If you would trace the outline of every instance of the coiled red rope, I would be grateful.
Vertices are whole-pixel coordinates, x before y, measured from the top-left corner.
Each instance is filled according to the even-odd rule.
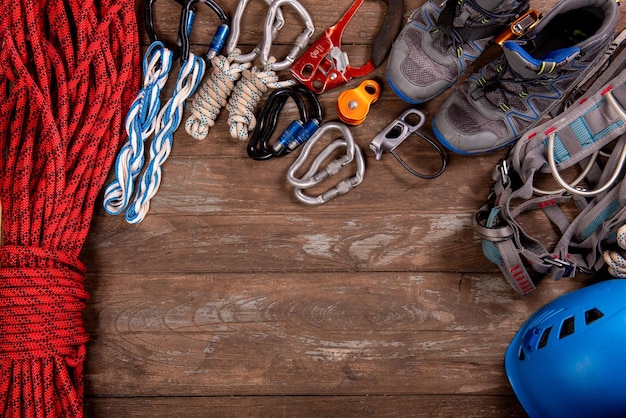
[[[123,119],[139,89],[140,67],[136,18],[133,0],[0,0],[0,187],[2,210],[3,244],[0,248],[0,417],[82,416],[84,391],[82,375],[88,337],[83,325],[82,314],[89,295],[84,289],[85,266],[78,259],[89,229],[95,202],[124,137]]]

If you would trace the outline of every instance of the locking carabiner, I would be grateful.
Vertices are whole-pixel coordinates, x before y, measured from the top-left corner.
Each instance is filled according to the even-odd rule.
[[[286,155],[308,140],[318,128],[322,120],[322,107],[315,94],[303,86],[295,85],[274,90],[266,100],[257,117],[257,125],[248,143],[247,152],[250,158],[261,161]],[[275,130],[280,112],[290,97],[298,108],[300,120],[294,120],[270,147],[269,141]],[[308,100],[310,109],[306,106]]]
[[[329,122],[322,125],[304,145],[299,156],[290,167],[287,174],[287,181],[294,186],[295,197],[303,203],[310,205],[317,205],[322,204],[336,197],[347,193],[363,181],[365,172],[365,160],[360,147],[356,144],[348,127],[340,122]],[[354,175],[341,181],[327,191],[315,196],[307,195],[304,190],[315,186],[342,171],[353,160],[356,164],[356,171]],[[338,130],[342,135],[344,139],[336,139],[329,144],[314,158],[306,172],[300,177],[296,177],[296,172],[301,169],[315,145],[330,130]],[[334,159],[324,167],[319,167],[340,148],[345,148],[345,154]]]
[[[379,133],[370,143],[370,149],[374,152],[376,160],[380,160],[384,152],[390,152],[405,169],[417,177],[427,179],[432,179],[441,175],[445,169],[447,164],[447,160],[444,151],[431,139],[419,132],[419,130],[424,124],[426,119],[424,114],[418,110],[414,109],[409,109],[400,116]],[[406,163],[395,150],[404,141],[412,134],[415,134],[425,141],[437,151],[442,161],[441,167],[434,174],[425,174],[417,172]],[[418,119],[416,123],[411,123],[411,121],[416,115]]]
[[[235,49],[237,47],[241,30],[241,21],[246,7],[250,0],[240,0],[232,20],[231,28],[231,32],[225,47],[225,52],[227,55],[232,53]],[[234,62],[239,63],[246,63],[251,62],[260,56],[261,49],[264,41],[262,39],[249,53],[242,53],[235,58]],[[272,40],[275,39],[285,22],[281,9],[277,8],[275,19],[271,25],[271,28],[267,31],[270,33]],[[267,5],[271,6],[273,0],[264,0]]]
[[[219,4],[213,0],[187,0],[182,12],[179,30],[179,35],[181,46],[181,62],[187,61],[189,57],[190,46],[189,35],[191,31],[191,25],[193,21],[193,14],[192,5],[198,3],[203,3],[213,10],[221,21],[209,45],[209,48],[205,56],[205,63],[210,66],[212,58],[220,53],[227,39],[230,29],[230,20],[225,12]]]
[[[308,88],[319,94],[344,84],[352,79],[365,76],[381,65],[388,54],[395,39],[402,25],[404,9],[404,0],[382,0],[388,6],[382,26],[375,38],[372,45],[372,53],[370,59],[361,67],[351,67],[347,54],[341,50],[341,38],[346,27],[364,1],[365,0],[355,0],[341,18],[332,26],[327,28],[324,32],[302,56],[292,65],[291,72],[294,77]]]
[[[274,71],[280,71],[289,68],[308,44],[315,31],[315,28],[311,16],[304,6],[296,0],[274,0],[271,5],[267,13],[265,24],[263,40],[260,57],[261,63],[265,66]],[[304,21],[305,27],[303,31],[296,39],[290,52],[282,61],[276,62],[270,62],[270,53],[273,41],[275,36],[272,35],[273,31],[273,24],[276,19],[278,11],[283,4],[291,5]]]

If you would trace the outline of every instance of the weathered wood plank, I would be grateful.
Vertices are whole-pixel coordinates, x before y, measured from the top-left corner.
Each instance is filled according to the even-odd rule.
[[[339,416],[348,417],[432,417],[522,417],[526,416],[514,397],[510,396],[496,396],[458,395],[392,396],[388,395],[370,396],[265,396],[243,397],[237,396],[219,397],[123,398],[88,398],[86,413],[93,418],[114,416],[119,417],[131,416],[136,417],[178,417],[182,415],[189,418],[210,416],[229,417],[335,417]]]
[[[93,300],[87,310],[87,326],[96,332],[90,344],[86,375],[91,394],[101,397],[139,396],[177,396],[182,391],[188,396],[295,394],[299,395],[467,394],[511,395],[502,365],[504,352],[521,323],[538,307],[562,293],[580,286],[577,281],[547,282],[528,298],[520,300],[498,276],[430,273],[326,274],[284,274],[266,275],[150,275],[100,276],[99,281],[90,281]]]
[[[122,218],[103,217],[96,220],[92,226],[94,239],[88,239],[82,257],[90,260],[89,267],[94,272],[123,274],[135,272],[152,273],[185,271],[190,272],[290,272],[381,271],[488,271],[495,272],[498,268],[484,257],[479,240],[472,225],[472,215],[458,212],[438,213],[417,211],[368,213],[367,207],[358,213],[343,212],[340,208],[334,213],[327,211],[319,213],[308,207],[295,212],[277,213],[228,214],[176,216],[152,215],[131,230]],[[550,243],[550,233],[541,231],[539,222],[530,229]]]

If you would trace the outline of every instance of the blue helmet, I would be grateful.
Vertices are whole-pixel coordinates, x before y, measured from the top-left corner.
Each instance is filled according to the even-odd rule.
[[[512,341],[505,354],[505,369],[513,390],[526,412],[532,417],[603,417],[626,416],[626,280],[613,279],[597,283],[562,296],[542,307],[525,322]]]

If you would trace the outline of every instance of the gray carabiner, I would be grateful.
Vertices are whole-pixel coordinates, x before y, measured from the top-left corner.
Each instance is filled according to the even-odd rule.
[[[388,152],[392,154],[401,165],[414,176],[425,179],[432,179],[437,177],[443,173],[447,164],[447,158],[442,148],[431,139],[419,132],[419,130],[424,124],[426,119],[423,113],[415,109],[408,109],[394,121],[373,138],[370,144],[370,149],[374,152],[376,160],[380,160],[384,152]],[[441,159],[441,166],[434,174],[424,174],[416,171],[405,162],[395,150],[400,144],[408,138],[411,134],[415,134],[436,150]],[[415,114],[418,118],[417,123],[413,124],[409,121],[409,117],[414,116]]]
[[[315,31],[315,28],[311,17],[307,10],[296,0],[274,0],[271,5],[268,11],[265,23],[263,41],[260,57],[261,63],[265,66],[269,66],[271,71],[280,71],[289,68],[306,47]],[[272,25],[275,19],[279,9],[282,4],[290,5],[297,11],[304,21],[305,28],[301,34],[296,39],[290,52],[282,61],[278,62],[270,63],[270,52],[273,40],[272,34]]]
[[[361,149],[355,142],[349,129],[345,124],[338,122],[329,122],[322,125],[304,145],[299,156],[290,167],[287,174],[287,181],[294,186],[294,193],[297,199],[306,204],[317,205],[324,203],[336,197],[347,193],[363,181],[365,172],[365,160]],[[304,191],[339,173],[354,160],[356,164],[356,171],[354,175],[341,181],[327,191],[315,196],[307,195]],[[315,144],[330,130],[338,130],[344,138],[334,140],[329,144],[314,158],[306,172],[300,177],[296,177],[296,173],[304,164],[309,157]],[[345,148],[345,154],[336,158],[322,168],[322,164],[340,148]]]
[[[250,0],[240,0],[232,20],[231,33],[225,48],[225,51],[227,55],[233,52],[233,51],[237,46],[241,30],[241,21],[246,7]],[[270,22],[270,27],[266,32],[264,29],[264,33],[268,32],[270,34],[272,41],[274,40],[284,25],[285,21],[281,9],[277,8],[273,22]],[[263,43],[262,39],[250,52],[243,54],[243,53],[234,59],[235,62],[242,63],[252,62],[259,57]],[[264,0],[269,7],[272,3],[272,0]]]

